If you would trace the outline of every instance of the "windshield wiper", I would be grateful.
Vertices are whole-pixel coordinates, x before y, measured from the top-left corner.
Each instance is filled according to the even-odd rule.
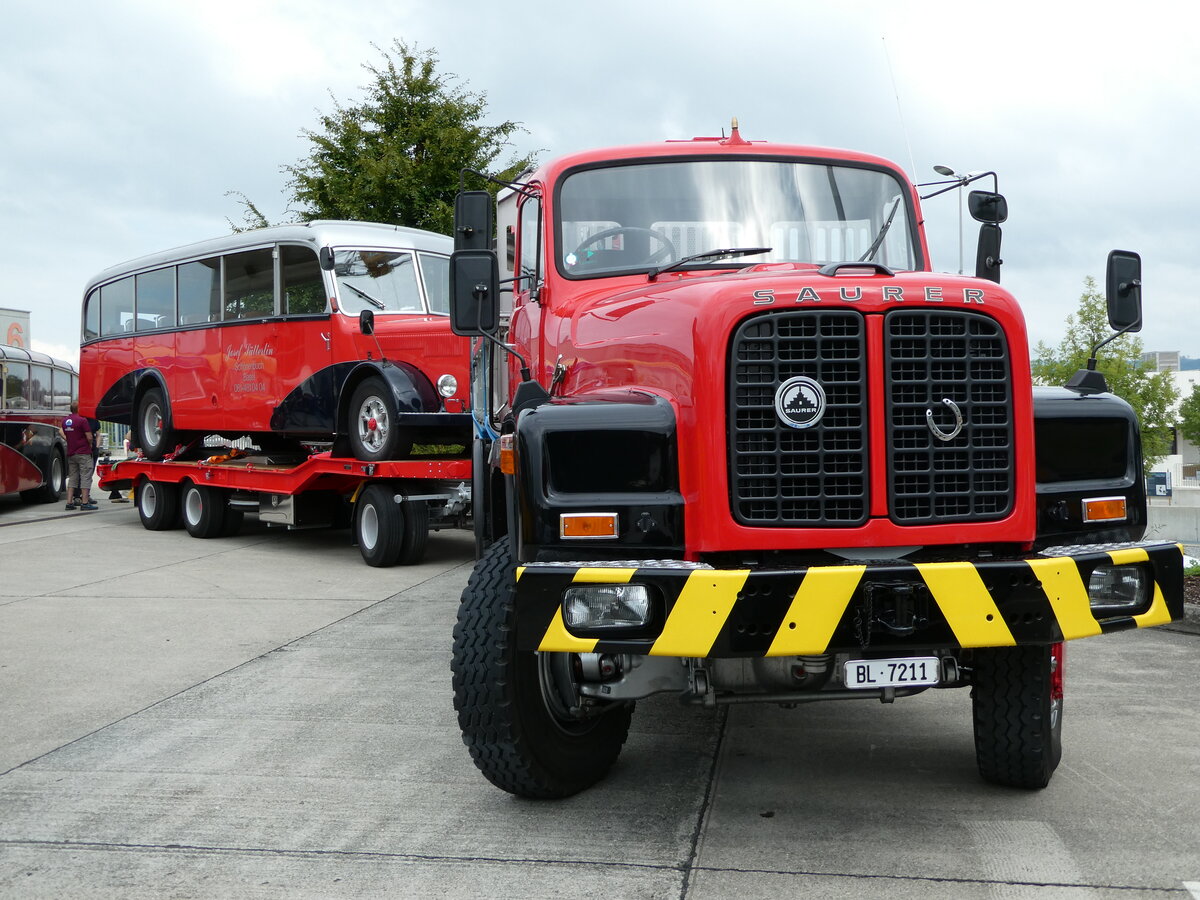
[[[729,248],[715,249],[684,257],[660,268],[651,268],[647,274],[650,281],[654,281],[659,275],[675,270],[689,263],[705,259],[717,259],[725,257],[733,257],[758,254],[770,252],[773,248],[769,247],[748,247],[744,248]]]
[[[374,297],[358,288],[354,285],[346,281],[340,281],[341,286],[348,288],[373,305],[380,310],[387,310],[387,305]]]
[[[858,261],[863,262],[871,260],[880,248],[892,223],[900,203],[900,199],[898,196],[893,204],[891,211],[872,244],[864,254]]]

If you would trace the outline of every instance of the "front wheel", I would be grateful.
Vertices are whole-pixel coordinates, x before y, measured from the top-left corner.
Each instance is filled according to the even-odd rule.
[[[59,501],[66,484],[66,466],[63,455],[58,449],[52,449],[43,474],[44,482],[40,488],[21,492],[22,501],[36,503],[47,503]]]
[[[477,563],[463,593],[454,634],[452,665],[454,700],[463,739],[475,763],[489,781],[510,793],[539,800],[573,795],[603,778],[617,759],[629,729],[634,703],[622,702],[582,709],[571,654],[520,651],[516,648],[517,614],[514,601],[515,567],[508,542],[502,539],[489,547]]]
[[[973,652],[972,697],[974,732],[978,768],[983,779],[997,784],[1032,789],[1045,788],[1061,758],[1063,701],[1062,682],[1063,643],[1053,645],[981,649]]]
[[[353,456],[358,459],[370,462],[395,459],[411,453],[412,441],[401,434],[397,405],[390,386],[381,378],[371,377],[363,381],[353,392],[350,407],[349,435]]]

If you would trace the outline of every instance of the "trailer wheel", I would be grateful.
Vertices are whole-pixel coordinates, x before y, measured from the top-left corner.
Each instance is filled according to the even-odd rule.
[[[985,780],[1002,785],[1032,789],[1045,788],[1061,758],[1063,701],[1060,690],[1055,689],[1055,668],[1060,659],[1050,646],[1007,647],[974,650],[972,699],[975,745],[979,772]]]
[[[393,459],[407,455],[411,452],[412,444],[411,438],[405,439],[401,432],[396,404],[391,388],[382,378],[370,377],[363,381],[353,392],[350,408],[349,436],[354,457],[369,462]]]
[[[185,528],[192,537],[208,539],[221,536],[226,527],[227,504],[223,491],[206,485],[200,485],[190,482],[184,482],[181,500],[182,517]]]
[[[395,502],[395,491],[384,484],[370,484],[362,491],[357,501],[354,521],[355,535],[362,557],[367,564],[374,567],[389,567],[399,562],[403,541],[404,516],[400,504]]]
[[[138,402],[135,420],[136,439],[146,458],[153,460],[161,460],[176,444],[176,437],[170,425],[170,415],[161,388],[153,387],[144,392]]]
[[[401,565],[416,565],[424,559],[429,533],[429,509],[426,501],[406,501],[401,505],[403,512],[403,531],[399,556],[397,562]]]
[[[139,483],[136,492],[136,503],[142,525],[148,530],[160,531],[178,527],[178,488],[174,484],[144,480]]]
[[[42,471],[44,483],[41,487],[31,490],[21,492],[20,496],[23,502],[38,503],[50,503],[59,500],[65,487],[66,477],[65,478],[66,467],[62,452],[57,448],[52,448],[47,465],[47,470]]]
[[[226,504],[224,519],[221,534],[226,537],[232,537],[237,535],[241,532],[244,522],[244,514],[243,510],[234,508]]]
[[[454,632],[452,664],[454,700],[463,739],[478,769],[496,786],[516,795],[537,799],[560,798],[575,794],[603,778],[617,759],[629,729],[634,703],[615,703],[579,716],[571,654],[516,650],[517,612],[514,601],[515,566],[508,540],[498,540],[477,563],[463,593]]]

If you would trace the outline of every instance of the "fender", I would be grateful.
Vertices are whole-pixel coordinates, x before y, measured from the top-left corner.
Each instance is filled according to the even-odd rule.
[[[148,387],[157,386],[163,391],[164,398],[169,401],[169,396],[163,376],[155,369],[139,368],[127,373],[107,388],[94,410],[80,409],[85,414],[90,414],[96,418],[131,426],[137,400]],[[144,378],[150,378],[152,383],[143,384]]]
[[[373,376],[380,377],[391,387],[398,413],[431,413],[440,411],[440,404],[437,393],[429,379],[416,367],[404,362],[390,362],[387,366],[371,361],[355,364],[347,374],[338,391],[336,422],[336,433],[340,436],[346,433],[350,401],[355,389],[366,379]]]

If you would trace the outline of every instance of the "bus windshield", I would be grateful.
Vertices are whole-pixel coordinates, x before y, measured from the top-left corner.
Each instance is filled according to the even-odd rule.
[[[342,250],[335,252],[335,272],[339,294],[339,307],[345,312],[355,314],[364,309],[371,309],[376,311],[420,313],[425,311],[414,254],[405,250]]]
[[[765,159],[714,160],[700,158],[583,169],[570,174],[563,180],[558,201],[559,267],[567,277],[586,277],[669,266],[682,258],[721,248],[769,247],[771,251],[753,255],[749,262],[797,262],[819,264],[852,260],[875,261],[899,270],[914,270],[918,254],[911,226],[912,218],[906,187],[889,171],[842,164]],[[713,260],[696,260],[695,266],[713,265]]]

